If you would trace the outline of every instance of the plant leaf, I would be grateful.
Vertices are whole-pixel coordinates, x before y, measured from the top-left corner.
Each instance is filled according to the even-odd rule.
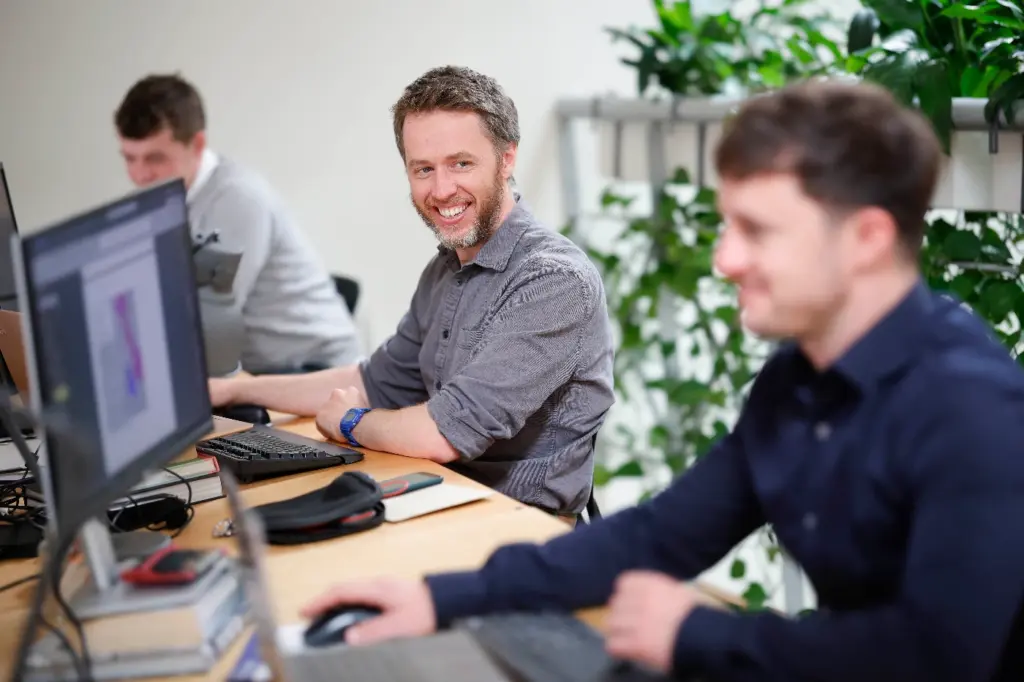
[[[641,477],[645,474],[639,461],[635,460],[630,460],[622,465],[611,474],[612,478],[627,477]]]
[[[861,8],[854,16],[850,23],[847,34],[847,50],[852,54],[871,46],[875,35],[880,25],[879,19],[876,13],[869,8]]]
[[[995,280],[981,291],[979,302],[983,309],[986,318],[994,325],[1000,324],[1014,308],[1016,303],[1024,294],[1019,286],[1014,282],[1003,280]]]
[[[914,72],[914,86],[922,112],[928,117],[947,154],[950,150],[953,125],[952,111],[953,97],[947,65],[944,60],[933,60],[919,66]]]
[[[985,118],[988,123],[993,123],[996,119],[997,112],[1002,111],[1009,124],[1013,125],[1015,121],[1015,109],[1018,100],[1024,98],[1024,73],[1018,73],[1006,80],[989,95],[989,100],[985,108]]]
[[[943,252],[950,261],[973,261],[979,257],[981,249],[981,243],[979,238],[974,232],[967,230],[955,230],[946,237],[941,246]]]
[[[763,610],[768,599],[768,595],[762,585],[758,582],[752,582],[744,592],[742,597],[746,605],[746,609],[750,611],[758,611]]]
[[[909,29],[919,31],[923,28],[924,20],[924,14],[918,0],[861,0],[864,6],[873,10],[882,23],[892,30]]]

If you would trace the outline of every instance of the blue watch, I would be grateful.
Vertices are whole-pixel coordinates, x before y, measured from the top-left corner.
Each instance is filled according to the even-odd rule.
[[[352,433],[364,415],[372,409],[370,408],[351,408],[344,415],[340,423],[339,429],[342,436],[352,445],[358,447],[362,447],[356,440]]]

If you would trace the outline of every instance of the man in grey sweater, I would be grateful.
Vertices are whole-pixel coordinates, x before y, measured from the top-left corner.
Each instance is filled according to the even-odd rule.
[[[137,187],[179,176],[185,181],[193,240],[204,242],[217,232],[217,241],[206,247],[241,256],[230,293],[219,293],[202,286],[200,294],[208,354],[237,346],[241,368],[251,373],[298,372],[348,364],[361,357],[361,348],[349,311],[319,258],[272,188],[259,175],[221,156],[207,146],[203,103],[196,88],[177,75],[151,75],[133,84],[116,111],[115,123],[129,177]],[[211,374],[222,373],[211,365]]]

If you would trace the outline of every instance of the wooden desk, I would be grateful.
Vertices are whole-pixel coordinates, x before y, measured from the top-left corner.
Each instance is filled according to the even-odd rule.
[[[432,571],[468,569],[480,566],[498,546],[516,541],[542,541],[569,531],[568,526],[552,516],[495,492],[485,500],[396,524],[385,523],[372,531],[309,545],[268,547],[266,564],[272,601],[279,623],[297,622],[299,609],[336,582],[388,574],[415,577]],[[243,498],[249,506],[285,499],[326,485],[343,471],[362,470],[379,480],[419,471],[439,473],[448,481],[471,486],[480,485],[433,462],[367,451],[365,459],[357,464],[264,481],[243,486]],[[33,581],[0,594],[0,664],[4,679],[10,678],[15,650],[37,581]],[[183,547],[220,547],[235,554],[235,541],[231,538],[213,538],[212,527],[229,514],[226,499],[198,503],[193,520],[175,541]],[[175,677],[177,682],[205,679],[224,680],[249,636],[245,634],[236,642],[207,677]],[[40,567],[37,559],[0,563],[0,586],[38,571]],[[305,419],[275,419],[277,425],[308,436],[320,438],[313,421]],[[586,619],[597,623],[596,610]]]

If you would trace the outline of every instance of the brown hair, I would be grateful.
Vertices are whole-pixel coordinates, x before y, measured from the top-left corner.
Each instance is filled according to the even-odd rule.
[[[402,95],[392,108],[395,140],[400,153],[405,161],[403,130],[405,120],[410,114],[425,113],[438,110],[474,112],[480,116],[486,133],[500,155],[510,144],[519,142],[520,134],[517,110],[514,103],[494,79],[464,67],[454,66],[445,66],[430,70],[406,87]]]
[[[746,100],[726,126],[716,152],[716,166],[720,177],[738,180],[765,173],[793,173],[799,180],[805,193],[830,210],[843,213],[870,206],[886,210],[897,224],[899,240],[908,254],[917,255],[923,239],[925,215],[929,208],[938,179],[942,155],[941,147],[929,122],[920,114],[900,104],[889,91],[873,84],[815,80],[791,85],[774,92]]]
[[[145,139],[165,128],[169,128],[175,140],[184,143],[191,142],[197,133],[205,129],[205,114],[201,98],[194,86],[176,74],[150,75],[136,82],[126,94],[115,114],[115,124],[120,135],[125,138],[134,140]]]

